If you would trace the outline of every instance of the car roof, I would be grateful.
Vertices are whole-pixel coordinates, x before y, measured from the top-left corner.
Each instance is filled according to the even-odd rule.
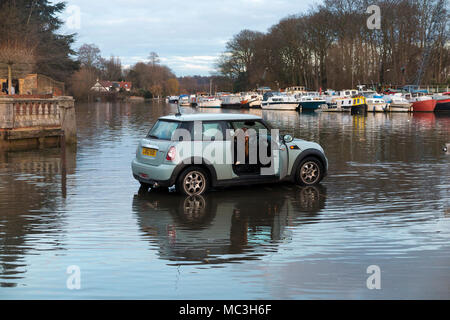
[[[170,115],[158,118],[162,120],[183,121],[203,121],[224,120],[228,121],[233,120],[261,120],[261,117],[254,115],[246,114],[224,113],[192,113],[194,114]]]

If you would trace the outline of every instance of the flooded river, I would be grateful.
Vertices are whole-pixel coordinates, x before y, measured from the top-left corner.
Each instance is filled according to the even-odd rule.
[[[370,114],[366,117],[334,113],[300,114],[296,112],[251,110],[243,111],[260,115],[283,133],[318,142],[323,146],[330,162],[329,174],[318,187],[302,188],[289,184],[237,187],[213,191],[202,197],[188,198],[172,193],[138,192],[139,184],[132,178],[130,165],[138,140],[143,137],[159,116],[176,112],[176,107],[159,104],[99,104],[77,104],[78,147],[66,149],[65,163],[59,149],[0,153],[0,298],[87,299],[103,298],[154,299],[379,299],[450,298],[450,155],[443,152],[441,147],[450,142],[450,117],[431,114]],[[376,275],[380,289],[368,289],[367,278]],[[368,266],[378,266],[380,273],[367,273]],[[183,108],[184,113],[212,111]],[[239,110],[212,110],[216,112],[239,112]],[[80,289],[69,289],[77,282]]]

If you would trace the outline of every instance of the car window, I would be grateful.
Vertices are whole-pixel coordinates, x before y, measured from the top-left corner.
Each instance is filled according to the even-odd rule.
[[[172,136],[176,129],[180,126],[180,122],[174,121],[172,121],[158,120],[154,126],[152,128],[147,136],[147,137],[155,139],[167,140],[171,140]]]
[[[263,123],[259,121],[255,121],[251,120],[252,121],[233,121],[232,124],[232,128],[236,130],[245,128],[249,129],[253,129],[258,133],[259,130],[262,129],[268,129]]]
[[[223,139],[223,135],[222,126],[220,122],[203,122],[202,127],[203,140],[211,140],[211,137],[215,137],[217,141],[218,137],[222,137]]]

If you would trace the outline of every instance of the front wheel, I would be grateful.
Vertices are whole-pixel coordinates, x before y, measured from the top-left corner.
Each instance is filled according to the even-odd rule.
[[[309,186],[318,184],[322,180],[324,172],[323,166],[321,162],[317,159],[313,157],[308,157],[302,161],[297,171],[296,178],[297,183],[304,186]]]
[[[204,193],[208,190],[209,184],[209,177],[207,173],[203,168],[197,167],[190,167],[183,171],[178,178],[176,187],[178,191],[185,195],[191,196],[196,195],[200,195]]]

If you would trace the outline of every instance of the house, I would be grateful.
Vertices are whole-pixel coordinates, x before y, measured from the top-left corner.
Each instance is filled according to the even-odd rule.
[[[110,83],[106,81],[100,81],[97,79],[96,83],[91,87],[91,91],[102,92],[109,92],[110,90]]]
[[[94,85],[91,89],[92,91],[101,92],[107,92],[118,91],[116,92],[123,90],[128,92],[131,91],[132,86],[132,82],[119,81],[121,82],[115,81],[101,81],[97,79],[96,83]]]

